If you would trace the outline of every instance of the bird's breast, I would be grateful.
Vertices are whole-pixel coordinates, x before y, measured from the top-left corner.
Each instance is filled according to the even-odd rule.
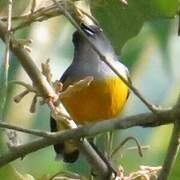
[[[77,124],[85,124],[99,121],[116,117],[122,110],[123,107],[127,99],[128,93],[128,87],[117,77],[110,77],[106,78],[95,80],[87,87],[83,88],[75,93],[63,99],[62,102],[66,109],[73,119]]]

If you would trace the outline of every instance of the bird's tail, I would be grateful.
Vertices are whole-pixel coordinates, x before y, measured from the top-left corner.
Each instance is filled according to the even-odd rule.
[[[79,153],[78,148],[76,146],[74,141],[72,140],[68,140],[67,142],[59,143],[54,145],[54,149],[57,154],[56,159],[63,159],[64,162],[72,163],[76,161],[78,159]],[[60,130],[56,128],[58,127],[55,120],[51,117],[50,122],[51,132],[56,132]]]

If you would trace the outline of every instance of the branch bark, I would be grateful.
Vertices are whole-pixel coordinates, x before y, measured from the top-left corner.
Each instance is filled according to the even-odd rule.
[[[47,137],[38,139],[30,143],[23,145],[17,146],[16,151],[10,152],[1,156],[0,161],[0,167],[18,158],[23,157],[28,154],[30,153],[51,145],[54,144],[58,143],[63,142],[69,139],[79,139],[83,137],[89,137],[97,135],[97,134],[113,130],[121,129],[125,129],[137,126],[148,127],[154,127],[171,123],[174,123],[177,117],[177,114],[179,117],[179,112],[177,112],[172,109],[170,110],[165,110],[161,112],[158,116],[153,114],[154,113],[145,113],[128,117],[124,118],[111,120],[107,120],[93,124],[91,124],[62,132],[52,133],[52,136]]]
[[[0,76],[0,117],[4,118],[4,109],[6,102],[7,97],[8,81],[8,75],[9,63],[10,45],[10,41],[11,25],[12,9],[12,0],[9,0],[8,3],[8,13],[7,28],[7,32],[5,36],[5,45],[6,43],[4,59],[3,64],[3,68],[1,69]]]
[[[174,164],[179,149],[180,139],[179,140],[180,136],[180,122],[176,121],[174,124],[174,126],[172,135],[169,146],[167,154],[163,164],[162,169],[158,178],[158,180],[167,180],[170,175],[170,173]]]
[[[50,97],[56,97],[56,95],[55,93],[49,84],[46,80],[45,78],[37,67],[29,53],[24,49],[22,48],[17,47],[12,43],[12,39],[11,37],[10,45],[13,52],[18,58],[18,59],[25,70],[33,82],[38,91],[42,96],[47,98]],[[5,36],[7,31],[6,29],[6,25],[1,21],[0,22],[0,37],[4,42],[5,40]]]
[[[158,180],[167,180],[170,175],[172,169],[177,156],[180,145],[180,117],[178,116],[176,120],[175,118],[173,130],[169,145],[166,157],[165,158],[162,168],[162,169],[159,175]],[[175,106],[174,107],[174,111],[180,112],[180,95],[178,99],[178,100]]]
[[[43,97],[45,101],[49,99],[57,99],[57,95],[56,94],[46,79],[37,67],[30,55],[22,48],[14,46],[13,45],[12,36],[11,38],[10,45],[11,49],[13,52],[17,57],[23,67],[33,82],[33,83],[39,94]],[[92,164],[92,166],[96,167],[98,171],[98,174],[103,177],[109,176],[109,169],[108,169],[106,164],[103,160],[99,158],[98,164]],[[89,156],[88,157],[88,161],[91,157],[91,163],[95,162],[98,156],[96,152],[92,147],[90,151],[90,149],[87,149],[85,148],[89,146],[84,146],[84,148],[83,152],[88,152]],[[0,38],[5,42],[6,28],[5,24],[1,21],[0,22]],[[26,145],[25,147],[17,151],[17,155],[20,155],[20,152],[24,153],[27,149]],[[12,154],[11,153],[8,157],[11,159],[14,159]],[[53,112],[54,111],[55,111],[52,107],[50,103],[48,104]],[[1,157],[1,161],[4,162],[5,157],[3,157],[5,156]],[[34,147],[33,147],[31,152],[33,151]],[[87,141],[86,145],[88,143]],[[36,148],[36,143],[35,146]]]

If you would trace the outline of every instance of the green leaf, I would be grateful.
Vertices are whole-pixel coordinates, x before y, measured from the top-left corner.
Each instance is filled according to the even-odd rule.
[[[178,4],[178,0],[153,0],[149,1],[141,0],[128,0],[128,5],[126,6],[118,0],[98,0],[94,1],[91,1],[91,7],[93,15],[97,18],[100,23],[101,26],[111,40],[114,47],[118,53],[119,53],[122,47],[126,41],[137,34],[141,28],[144,22],[150,20],[164,17],[165,18],[172,18],[176,15]]]

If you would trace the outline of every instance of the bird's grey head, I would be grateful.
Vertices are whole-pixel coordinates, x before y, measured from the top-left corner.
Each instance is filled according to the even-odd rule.
[[[81,28],[86,34],[87,36],[93,43],[99,51],[105,55],[109,55],[115,59],[117,59],[113,56],[116,56],[113,49],[111,44],[110,42],[105,35],[103,31],[99,27],[95,26],[90,26],[82,25]],[[87,41],[77,30],[73,35],[73,41],[75,49],[75,56],[76,58],[77,52],[79,56],[80,52],[86,54],[92,53],[97,55],[97,54],[93,49],[91,45]]]

